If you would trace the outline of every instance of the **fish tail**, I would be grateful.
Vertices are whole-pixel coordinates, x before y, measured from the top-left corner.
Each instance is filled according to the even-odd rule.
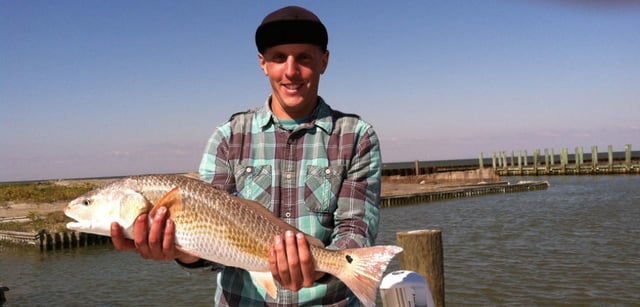
[[[376,246],[364,248],[350,249],[343,250],[346,263],[346,268],[336,275],[358,298],[364,306],[375,306],[377,292],[382,276],[391,260],[394,256],[402,251],[401,247],[388,245],[390,246]]]

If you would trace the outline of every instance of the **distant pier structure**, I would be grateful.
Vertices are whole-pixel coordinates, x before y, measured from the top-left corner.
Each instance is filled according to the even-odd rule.
[[[533,155],[529,156],[526,151],[511,152],[510,155],[504,151],[493,153],[491,164],[496,173],[502,176],[511,176],[562,175],[597,175],[620,174],[640,174],[640,152],[632,150],[631,144],[626,144],[624,152],[613,152],[613,146],[609,145],[607,152],[599,152],[597,146],[591,146],[591,152],[585,152],[584,147],[576,147],[571,154],[568,148],[561,148],[559,154],[554,153],[554,149],[534,150]]]
[[[561,148],[559,152],[555,154],[554,149],[534,149],[530,155],[527,150],[513,151],[502,151],[494,152],[491,157],[485,157],[481,152],[478,159],[465,159],[384,163],[382,169],[382,176],[413,176],[446,172],[471,170],[491,167],[499,176],[526,176],[549,175],[593,175],[616,174],[640,174],[640,151],[632,151],[632,144],[627,144],[624,151],[613,152],[613,146],[609,145],[606,152],[599,152],[598,146],[592,146],[590,151],[585,152],[584,147],[575,147],[571,153],[568,148]]]

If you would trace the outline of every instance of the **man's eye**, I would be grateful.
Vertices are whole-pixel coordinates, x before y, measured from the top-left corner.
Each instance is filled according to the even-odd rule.
[[[313,58],[309,55],[307,54],[303,54],[298,56],[298,61],[308,61],[312,59]]]
[[[274,55],[271,57],[271,61],[281,63],[286,61],[286,56],[281,54],[276,54],[278,55]]]

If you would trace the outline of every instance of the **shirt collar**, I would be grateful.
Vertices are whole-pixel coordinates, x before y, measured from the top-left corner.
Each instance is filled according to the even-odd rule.
[[[314,111],[312,116],[316,118],[313,120],[313,124],[319,128],[330,134],[333,128],[332,110],[328,104],[318,95],[318,105]],[[262,129],[266,129],[269,125],[273,125],[275,122],[275,116],[271,110],[270,105],[271,95],[266,100],[264,106],[257,112],[256,117],[256,122]]]

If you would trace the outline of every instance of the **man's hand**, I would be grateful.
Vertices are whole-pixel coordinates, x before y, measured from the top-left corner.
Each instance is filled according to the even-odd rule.
[[[322,277],[325,273],[316,271],[314,261],[304,234],[299,232],[295,234],[291,231],[286,231],[284,236],[278,235],[274,236],[273,246],[270,251],[269,256],[269,263],[271,272],[273,276],[283,287],[293,291],[297,291],[304,287],[309,287],[313,285],[315,281]]]
[[[184,263],[191,263],[196,261],[200,258],[181,252],[175,248],[175,225],[172,220],[167,218],[166,208],[160,207],[153,218],[150,229],[148,225],[148,214],[141,214],[136,220],[134,226],[134,240],[125,239],[122,227],[116,222],[111,223],[111,236],[115,249],[122,251],[133,251],[138,253],[145,259],[150,259],[158,261],[171,260],[177,259]]]

